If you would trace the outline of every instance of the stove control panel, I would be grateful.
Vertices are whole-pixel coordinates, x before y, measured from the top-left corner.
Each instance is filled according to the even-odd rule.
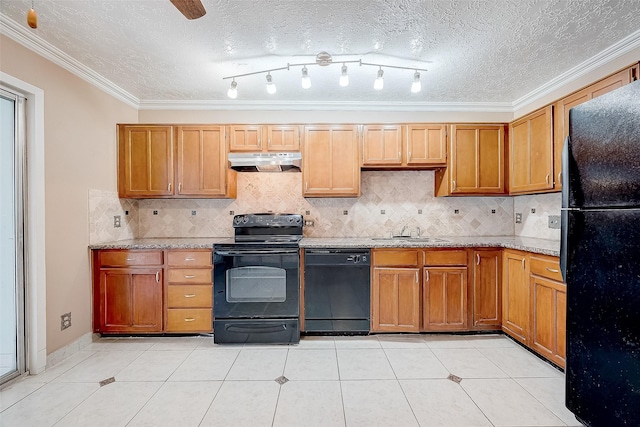
[[[302,228],[303,224],[303,216],[299,214],[283,214],[267,213],[265,214],[247,214],[234,216],[233,223],[233,228],[240,228],[261,227],[265,228],[278,227],[297,227]]]

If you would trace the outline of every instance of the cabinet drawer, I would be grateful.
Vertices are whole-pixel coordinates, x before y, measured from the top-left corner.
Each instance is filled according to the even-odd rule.
[[[151,265],[163,265],[162,251],[132,250],[100,250],[100,262],[101,266],[128,266]]]
[[[169,266],[200,267],[212,266],[212,251],[171,251],[167,253],[167,263]]]
[[[467,252],[464,250],[454,250],[450,251],[425,251],[424,256],[424,266],[447,266],[451,265],[466,266],[467,264]]]
[[[375,250],[373,253],[373,262],[376,267],[381,266],[417,266],[419,262],[419,250]]]
[[[167,319],[166,332],[208,332],[212,331],[212,309],[167,309]]]
[[[203,308],[212,308],[212,285],[169,285],[167,289],[167,307],[172,308],[198,307]]]
[[[537,275],[561,282],[564,282],[560,271],[559,263],[559,259],[554,257],[549,257],[533,256],[533,254],[530,258],[530,270],[531,274]]]
[[[211,283],[212,281],[211,269],[168,269],[168,282],[173,283]]]

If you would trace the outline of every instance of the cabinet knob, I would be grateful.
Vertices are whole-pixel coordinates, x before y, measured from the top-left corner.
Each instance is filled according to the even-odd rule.
[[[195,275],[185,275],[185,277],[184,275],[185,279],[192,279],[196,277]]]
[[[156,272],[155,276],[157,284],[158,282],[159,284],[160,279],[159,281],[160,276],[160,272]]]

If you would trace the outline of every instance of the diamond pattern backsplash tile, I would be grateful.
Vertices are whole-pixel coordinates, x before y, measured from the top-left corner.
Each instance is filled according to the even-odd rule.
[[[88,196],[89,208],[89,244],[95,244],[110,241],[124,240],[137,237],[138,233],[138,201],[131,199],[119,199],[117,192],[104,191],[91,189]],[[114,227],[114,216],[120,216],[120,227]]]
[[[560,215],[561,207],[561,193],[549,193],[551,194],[529,195],[514,197],[514,218],[516,213],[522,213],[523,219],[521,224],[515,224],[515,235],[518,236],[560,240],[560,229],[550,229],[548,226],[548,219],[549,215]]]
[[[224,237],[233,235],[230,210],[236,214],[258,212],[276,212],[299,213],[314,221],[314,227],[305,227],[304,234],[309,237],[366,237],[387,236],[390,232],[398,233],[406,226],[406,233],[420,229],[422,235],[442,236],[469,235],[514,235],[513,197],[483,197],[435,198],[433,194],[434,186],[434,173],[430,171],[364,171],[362,175],[360,198],[302,198],[302,176],[297,173],[238,173],[238,196],[236,200],[215,200],[209,199],[187,200],[157,200],[147,199],[138,201],[139,228],[137,237],[143,238],[160,237]]]

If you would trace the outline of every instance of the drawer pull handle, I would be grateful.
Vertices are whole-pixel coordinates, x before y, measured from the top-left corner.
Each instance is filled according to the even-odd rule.
[[[558,175],[558,182],[561,186],[562,180],[562,172],[559,172]]]
[[[195,318],[185,318],[184,321],[187,322],[192,322],[196,320]]]
[[[168,192],[172,192],[171,191],[172,184],[170,183],[168,183]]]
[[[188,257],[184,259],[186,260],[184,261],[193,261],[196,259],[192,257]]]
[[[195,275],[185,275],[184,277],[187,279],[192,279],[196,277]]]
[[[184,297],[187,298],[192,298],[196,296],[196,294],[184,294]]]
[[[178,185],[178,193],[181,193],[181,190],[182,186],[181,181]]]
[[[545,183],[548,184],[549,184],[549,180],[550,176],[548,173],[545,178]]]
[[[525,267],[525,258],[523,258],[522,261],[522,268],[524,271]]]
[[[480,263],[480,255],[478,254],[476,254],[476,265],[479,265]]]
[[[135,258],[126,258],[126,261],[131,261],[135,260]]]
[[[158,282],[159,284],[159,280],[160,272],[156,272],[155,276],[157,284]]]
[[[452,191],[455,191],[457,186],[456,183],[456,182],[454,179],[452,182]]]
[[[428,283],[429,279],[429,270],[426,270],[426,280]],[[416,274],[416,282],[418,278],[417,277],[417,271]]]
[[[547,267],[546,266],[546,270],[553,273],[559,273],[559,270],[558,269],[554,269]]]

